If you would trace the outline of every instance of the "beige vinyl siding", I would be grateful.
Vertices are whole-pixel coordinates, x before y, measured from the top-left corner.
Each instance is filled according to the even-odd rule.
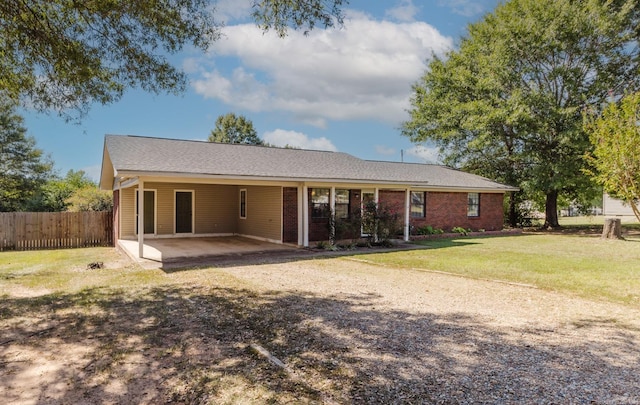
[[[282,219],[282,187],[238,186],[236,192],[236,205],[234,210],[235,216],[238,220],[238,233],[242,235],[254,236],[267,239],[281,241]],[[247,189],[247,219],[239,219],[239,189]]]
[[[238,186],[176,183],[162,183],[146,182],[145,189],[152,189],[156,191],[156,234],[160,236],[175,235],[175,190],[193,191],[195,200],[194,209],[195,234],[230,234],[237,233]],[[135,193],[136,187],[121,189],[121,239],[135,239]]]
[[[174,233],[174,214],[173,210],[174,204],[173,184],[161,183],[145,183],[145,188],[156,189],[156,209],[157,227],[156,231],[157,235],[169,235]]]
[[[145,183],[145,187],[157,189],[157,207],[158,235],[170,235],[175,233],[175,191],[193,191],[195,200],[194,209],[195,234],[219,234],[236,233],[237,219],[235,215],[235,209],[237,205],[236,186],[172,183]]]
[[[237,229],[237,223],[236,208],[238,203],[237,186],[221,185],[195,185],[195,210],[196,214],[195,229],[195,233],[200,234],[219,234],[236,233]]]
[[[135,192],[136,188],[129,188],[120,190],[120,239],[135,239]]]

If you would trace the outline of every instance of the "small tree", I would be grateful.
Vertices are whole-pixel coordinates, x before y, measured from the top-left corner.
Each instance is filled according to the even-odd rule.
[[[590,135],[590,139],[594,148],[593,153],[587,156],[596,171],[587,171],[593,176],[594,180],[603,186],[604,191],[613,197],[622,200],[631,207],[636,217],[640,220],[640,211],[637,204],[640,199],[640,91],[623,97],[619,102],[613,102],[609,104],[600,116],[594,119],[587,119],[585,126]]]
[[[89,211],[110,211],[113,207],[113,203],[112,192],[101,190],[95,185],[89,185],[84,187],[74,190],[70,197],[69,197],[64,201],[67,205],[67,210],[72,212]]]
[[[394,236],[398,234],[401,229],[400,218],[400,214],[392,208],[382,203],[377,203],[370,201],[365,204],[362,213],[362,228],[364,232],[369,235],[369,239],[374,243],[387,241]]]
[[[254,145],[264,145],[263,141],[259,138],[251,120],[248,119],[242,115],[237,115],[233,113],[228,113],[217,118],[214,131],[213,129],[208,137],[208,141],[213,142]]]
[[[84,170],[73,171],[75,170],[69,170],[64,178],[60,178],[59,176],[55,176],[48,180],[42,187],[37,197],[30,202],[29,210],[41,212],[55,212],[67,210],[69,204],[67,200],[78,190],[87,187],[96,187],[95,183],[91,179]]]

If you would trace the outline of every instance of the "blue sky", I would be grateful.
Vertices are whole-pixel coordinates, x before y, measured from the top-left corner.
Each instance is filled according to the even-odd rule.
[[[411,87],[422,75],[432,54],[441,54],[456,46],[468,23],[476,21],[496,6],[500,0],[352,0],[346,9],[345,27],[340,29],[315,29],[306,37],[300,32],[291,32],[284,40],[271,33],[263,34],[249,18],[252,0],[217,0],[217,19],[225,21],[223,36],[206,55],[188,49],[171,59],[188,73],[190,84],[186,93],[180,96],[149,94],[137,89],[130,89],[119,102],[105,106],[96,104],[80,124],[66,123],[55,114],[47,115],[23,111],[28,133],[36,138],[37,146],[51,156],[61,176],[71,169],[85,171],[98,181],[104,134],[125,134],[183,139],[206,139],[218,116],[231,112],[244,115],[252,121],[260,137],[275,145],[291,145],[303,148],[342,151],[364,159],[400,161],[402,149],[405,162],[435,162],[438,156],[432,148],[413,144],[400,134],[401,123],[407,120]]]

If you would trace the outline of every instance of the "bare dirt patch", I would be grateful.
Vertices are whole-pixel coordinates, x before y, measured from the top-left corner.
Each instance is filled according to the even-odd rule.
[[[40,404],[81,403],[436,403],[632,403],[640,401],[640,351],[640,311],[623,306],[585,300],[531,288],[425,272],[382,267],[347,258],[336,258],[177,271],[165,275],[167,282],[157,287],[95,288],[73,293],[27,297],[12,296],[0,301],[0,397],[9,403]],[[288,371],[272,364],[249,347],[254,342],[285,363]]]

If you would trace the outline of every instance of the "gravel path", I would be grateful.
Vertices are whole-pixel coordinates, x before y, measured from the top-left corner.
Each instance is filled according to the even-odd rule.
[[[460,277],[416,270],[395,270],[345,258],[331,261],[230,268],[224,271],[250,284],[257,291],[306,297],[316,306],[304,309],[305,322],[315,336],[326,336],[328,346],[341,347],[343,351],[334,355],[334,360],[358,387],[351,386],[335,398],[337,402],[490,403],[640,403],[640,312],[623,306],[586,300],[529,287]],[[289,355],[287,347],[281,347],[278,355],[289,364],[304,366],[299,354]],[[335,393],[339,388],[326,381]],[[310,379],[322,378],[309,374]]]

